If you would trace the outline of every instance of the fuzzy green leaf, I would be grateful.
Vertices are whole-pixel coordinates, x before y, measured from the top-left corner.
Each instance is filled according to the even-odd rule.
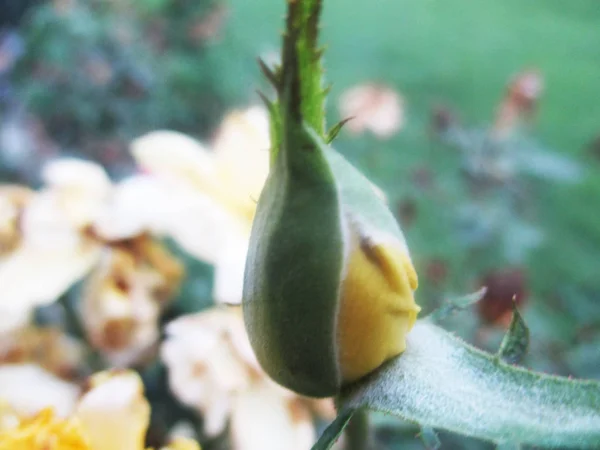
[[[443,429],[498,443],[510,442],[551,447],[584,448],[597,448],[600,441],[600,384],[592,381],[573,380],[536,373],[506,364],[494,356],[476,349],[429,322],[420,320],[409,335],[405,353],[389,362],[375,373],[344,391],[339,402],[346,408],[364,407],[392,414],[428,427]]]
[[[529,330],[518,310],[513,302],[513,316],[508,330],[502,341],[498,354],[498,357],[510,364],[516,364],[520,362],[526,353],[529,345]]]
[[[496,446],[496,450],[520,450],[521,448],[520,444],[516,443],[508,442],[504,442],[506,443],[501,443]]]

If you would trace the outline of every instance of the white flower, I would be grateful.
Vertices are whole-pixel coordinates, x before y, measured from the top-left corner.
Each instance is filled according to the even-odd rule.
[[[164,193],[155,195],[157,208],[164,212],[162,217],[148,220],[148,227],[173,238],[183,249],[198,258],[215,265],[215,281],[214,294],[216,301],[228,303],[239,303],[241,299],[243,272],[250,230],[258,198],[268,174],[269,156],[269,125],[266,111],[261,108],[251,108],[242,112],[236,110],[224,119],[210,150],[196,141],[179,133],[168,131],[152,132],[132,142],[132,153],[140,167],[155,179],[153,188]]]
[[[258,365],[250,345],[238,310],[214,308],[208,311],[178,318],[166,327],[167,337],[161,348],[162,358],[169,371],[169,385],[172,391],[181,402],[201,412],[204,418],[205,433],[212,437],[222,432],[229,420],[231,424],[232,442],[236,450],[271,449],[289,449],[308,450],[314,441],[313,411],[331,418],[334,414],[332,401],[328,400],[311,400],[300,397],[272,382]]]

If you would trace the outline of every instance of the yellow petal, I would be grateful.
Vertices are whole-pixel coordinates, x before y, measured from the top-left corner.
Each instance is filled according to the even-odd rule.
[[[400,244],[388,243],[375,244],[352,229],[351,249],[346,274],[343,282],[338,320],[338,358],[344,382],[351,382],[367,374],[392,357],[404,351],[406,346],[405,337],[414,324],[419,308],[415,303],[413,293],[417,286],[417,277],[407,252],[402,249]],[[377,330],[365,339],[364,330]]]
[[[56,419],[51,409],[45,409],[30,420],[25,420],[16,428],[3,431],[0,431],[0,450],[92,450],[85,436],[76,420],[64,420]]]
[[[81,399],[76,410],[76,415],[91,445],[91,450],[143,450],[145,437],[150,418],[150,407],[143,393],[143,385],[139,375],[132,371],[105,372],[94,375],[91,381],[91,389]]]
[[[173,441],[167,446],[162,448],[162,450],[201,450],[200,445],[195,441],[190,439],[180,438]]]
[[[97,244],[90,243],[75,247],[51,248],[41,248],[31,245],[24,245],[11,254],[0,263],[0,286],[2,286],[2,296],[0,296],[0,314],[10,314],[14,317],[24,318],[37,306],[47,304],[55,300],[68,290],[71,286],[88,272],[99,257],[100,249]],[[12,326],[19,324],[18,319]]]
[[[0,367],[0,399],[10,405],[20,417],[31,416],[48,407],[52,407],[58,416],[64,417],[72,412],[79,393],[79,388],[74,384],[63,381],[35,364],[5,364]]]
[[[202,144],[190,137],[178,132],[162,130],[151,132],[131,142],[131,152],[138,165],[144,170],[153,174],[167,178],[186,182],[193,186],[203,187],[207,190],[212,190],[217,182],[216,169],[214,163],[214,155],[205,148]]]

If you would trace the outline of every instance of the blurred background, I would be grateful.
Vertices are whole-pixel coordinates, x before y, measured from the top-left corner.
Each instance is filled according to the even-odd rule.
[[[0,303],[0,309],[20,316],[0,329],[0,369],[36,365],[62,382],[80,387],[88,374],[110,367],[132,367],[141,374],[153,413],[147,443],[159,447],[175,432],[199,438],[205,449],[248,449],[262,428],[273,429],[269,413],[245,416],[254,382],[260,371],[248,350],[238,316],[222,304],[240,303],[239,272],[253,207],[246,204],[264,181],[265,163],[252,163],[249,154],[266,161],[267,129],[257,90],[273,95],[257,67],[256,58],[277,63],[284,0],[1,0],[0,5],[0,176],[3,184],[0,205],[0,279],[11,283]],[[327,81],[332,83],[327,112],[330,124],[351,116],[334,146],[382,189],[405,232],[420,279],[417,299],[425,314],[449,300],[487,286],[483,300],[445,321],[444,326],[480,348],[495,352],[510,320],[513,296],[531,330],[531,346],[523,365],[553,374],[589,378],[600,378],[600,220],[595,208],[600,200],[600,14],[597,1],[388,0],[326,0],[322,27]],[[39,293],[24,292],[16,280],[33,285],[46,274],[35,239],[52,241],[58,224],[99,253],[70,263],[58,284]],[[292,447],[302,450],[331,417],[330,406],[280,393],[296,434],[299,422],[310,431]],[[389,418],[373,416],[376,449],[424,448],[413,425]],[[442,432],[442,448],[490,448],[487,444]],[[135,283],[150,270],[160,274],[159,281]],[[70,340],[79,350],[58,348],[57,335]],[[20,415],[40,406],[22,407],[5,395]],[[33,207],[51,194],[53,206]],[[222,397],[208,399],[208,391],[218,391]],[[34,257],[26,261],[22,246]],[[52,361],[43,356],[56,349]],[[28,304],[26,313],[14,305]]]

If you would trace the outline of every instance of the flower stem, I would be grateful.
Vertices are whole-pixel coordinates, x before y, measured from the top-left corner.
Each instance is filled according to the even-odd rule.
[[[367,450],[371,448],[371,436],[369,422],[368,411],[362,409],[357,411],[356,411],[350,420],[345,430],[346,436],[346,450]]]

